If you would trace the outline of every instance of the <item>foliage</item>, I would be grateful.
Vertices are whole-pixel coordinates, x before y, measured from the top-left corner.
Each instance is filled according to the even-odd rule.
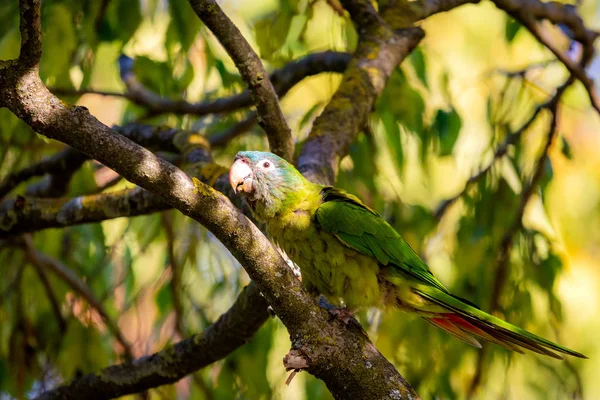
[[[593,343],[600,277],[594,269],[600,238],[600,176],[598,166],[598,120],[584,104],[585,94],[576,89],[567,94],[561,115],[560,140],[555,142],[539,190],[535,191],[510,248],[508,276],[496,300],[492,298],[497,280],[498,260],[504,235],[521,216],[517,212],[521,195],[535,168],[547,129],[545,116],[534,126],[436,221],[436,206],[461,191],[469,177],[490,161],[493,151],[509,133],[514,132],[567,75],[552,64],[520,75],[507,75],[496,69],[513,70],[547,60],[548,54],[504,13],[484,5],[433,17],[424,23],[429,39],[393,74],[370,117],[369,124],[342,161],[337,185],[357,195],[383,215],[430,264],[434,272],[456,294],[496,313],[515,323],[598,359]],[[249,278],[221,244],[208,231],[173,211],[33,233],[34,248],[62,262],[87,284],[130,344],[135,358],[154,352],[186,335],[201,331],[226,310]],[[182,0],[160,2],[44,0],[43,4],[44,44],[40,75],[51,88],[125,91],[116,60],[122,52],[135,59],[134,75],[145,87],[166,98],[194,101],[215,99],[240,92],[245,87],[228,56]],[[0,374],[0,399],[30,395],[82,374],[93,372],[124,359],[124,350],[99,312],[56,275],[46,271],[50,291],[24,247],[16,240],[0,244]],[[477,396],[523,398],[597,396],[600,389],[592,379],[598,361],[556,363],[531,355],[517,356],[490,345],[481,366],[477,366],[478,351],[414,317],[391,310],[380,314],[366,309],[359,316],[380,351],[393,362],[423,398],[466,398],[477,368],[482,368],[483,380]],[[268,321],[246,346],[176,385],[151,390],[152,397],[212,399],[330,398],[323,383],[306,374],[297,375],[288,388],[281,359],[290,346],[285,328],[275,319]],[[325,1],[281,1],[223,2],[223,6],[272,71],[304,55],[327,49],[352,51],[357,37],[349,22]],[[135,120],[212,133],[231,128],[248,114],[241,112],[198,117],[190,115],[150,115],[144,107],[122,99],[89,95],[65,97],[86,107],[104,123],[122,125]],[[0,108],[0,179],[57,152],[64,146],[37,135],[7,110]],[[296,142],[304,141],[310,126],[339,83],[338,75],[324,74],[304,80],[281,100]],[[16,57],[19,45],[17,1],[0,3],[0,60]],[[73,175],[66,197],[98,191],[106,169],[90,161]],[[267,141],[254,129],[214,150],[215,160],[227,166],[240,149],[267,149]],[[23,195],[33,180],[20,184],[9,196]],[[106,191],[132,186],[122,181]],[[181,276],[175,288],[174,274]]]

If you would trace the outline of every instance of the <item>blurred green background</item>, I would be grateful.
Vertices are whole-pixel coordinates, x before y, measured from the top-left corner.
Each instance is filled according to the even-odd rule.
[[[427,35],[417,50],[395,71],[371,116],[368,129],[360,135],[341,164],[337,185],[355,194],[381,213],[429,263],[433,271],[452,291],[490,311],[501,238],[515,219],[521,192],[539,156],[550,120],[544,113],[515,146],[438,219],[433,214],[440,203],[462,191],[468,178],[491,161],[493,151],[509,132],[516,130],[567,76],[563,67],[519,25],[488,1],[431,17],[421,24]],[[590,106],[584,88],[578,83],[561,98],[557,138],[552,145],[541,183],[525,210],[522,229],[514,236],[508,279],[498,300],[497,316],[590,356],[590,360],[557,361],[540,356],[512,354],[496,346],[484,345],[484,355],[420,319],[400,312],[365,310],[359,316],[377,346],[423,398],[539,399],[600,398],[600,351],[596,342],[600,325],[600,119]],[[132,344],[135,357],[155,352],[184,335],[199,332],[227,310],[249,278],[225,248],[206,230],[175,211],[39,232],[32,235],[35,247],[71,268],[88,284]],[[166,97],[196,101],[220,98],[245,88],[231,60],[183,0],[102,1],[44,0],[43,5],[43,39],[42,78],[50,88],[124,91],[116,60],[123,53],[135,59],[135,75],[148,88]],[[119,361],[122,351],[96,311],[57,278],[49,276],[67,323],[62,332],[41,282],[21,250],[4,245],[0,250],[0,399],[36,392],[82,373],[93,372]],[[325,384],[302,372],[286,387],[282,359],[290,345],[286,329],[276,318],[268,321],[250,342],[226,358],[175,384],[149,391],[151,398],[234,399],[330,399]],[[352,51],[358,38],[350,21],[324,0],[225,0],[220,3],[272,71],[303,55],[324,50]],[[6,109],[0,109],[0,179],[63,148],[62,144],[38,136]],[[282,106],[299,147],[339,83],[340,74],[323,74],[303,80],[282,99]],[[106,125],[121,124],[146,118],[145,110],[122,98],[88,94],[64,99],[85,106]],[[204,117],[165,115],[143,120],[148,123],[200,130],[207,135],[218,133],[245,117],[246,110]],[[16,58],[19,49],[18,2],[13,0],[0,3],[0,59]],[[214,150],[215,160],[227,167],[240,149],[268,149],[265,137],[257,126],[247,133]],[[69,188],[68,197],[95,192],[107,172],[88,162],[77,172]],[[171,247],[182,274],[178,292],[183,308],[183,332],[177,331],[169,268]],[[593,0],[582,3],[579,11],[590,28],[600,25],[600,4]],[[570,45],[555,28],[553,37],[563,49]],[[8,197],[23,194],[30,181],[16,188]],[[106,191],[131,186],[124,181]],[[172,226],[173,240],[165,233]]]

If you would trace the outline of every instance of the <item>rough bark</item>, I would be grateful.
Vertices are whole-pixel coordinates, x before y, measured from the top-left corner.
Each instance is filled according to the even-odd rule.
[[[350,13],[357,27],[359,38],[357,48],[345,72],[340,86],[320,116],[315,120],[308,139],[298,160],[298,168],[307,178],[316,182],[330,184],[334,182],[339,162],[347,152],[349,146],[365,125],[376,98],[382,91],[391,73],[412,50],[425,35],[420,28],[410,28],[396,31],[379,15],[368,1],[347,0],[341,2]]]

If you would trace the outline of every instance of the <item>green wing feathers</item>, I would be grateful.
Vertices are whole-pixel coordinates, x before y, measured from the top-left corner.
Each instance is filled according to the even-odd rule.
[[[476,338],[483,339],[520,353],[525,349],[552,357],[561,359],[560,353],[582,358],[587,358],[582,354],[559,345],[506,322],[486,313],[467,301],[453,295],[436,279],[427,266],[402,238],[382,217],[362,203],[359,199],[339,189],[327,187],[320,192],[323,201],[316,211],[316,221],[319,228],[333,234],[346,246],[366,255],[376,258],[380,265],[388,267],[386,279],[398,288],[398,299],[407,301],[410,307],[429,322],[473,346],[481,347]]]
[[[321,228],[336,235],[345,245],[364,254],[374,257],[383,265],[396,267],[414,278],[447,292],[446,288],[437,280],[428,267],[395,230],[378,214],[366,206],[357,198],[339,189],[327,187],[320,192],[324,203],[316,210],[316,219]]]

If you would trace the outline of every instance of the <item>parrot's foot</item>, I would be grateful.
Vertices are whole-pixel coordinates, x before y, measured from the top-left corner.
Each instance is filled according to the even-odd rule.
[[[319,306],[324,309],[328,311],[329,315],[329,321],[336,320],[343,322],[346,325],[353,323],[359,326],[360,325],[354,316],[354,312],[350,310],[346,307],[337,307],[330,303],[328,301],[323,295],[320,295],[318,301]]]
[[[330,320],[337,320],[343,322],[346,326],[352,323],[356,324],[360,326],[358,322],[354,317],[353,312],[345,307],[341,308],[334,308],[328,309],[329,317],[330,315]]]

